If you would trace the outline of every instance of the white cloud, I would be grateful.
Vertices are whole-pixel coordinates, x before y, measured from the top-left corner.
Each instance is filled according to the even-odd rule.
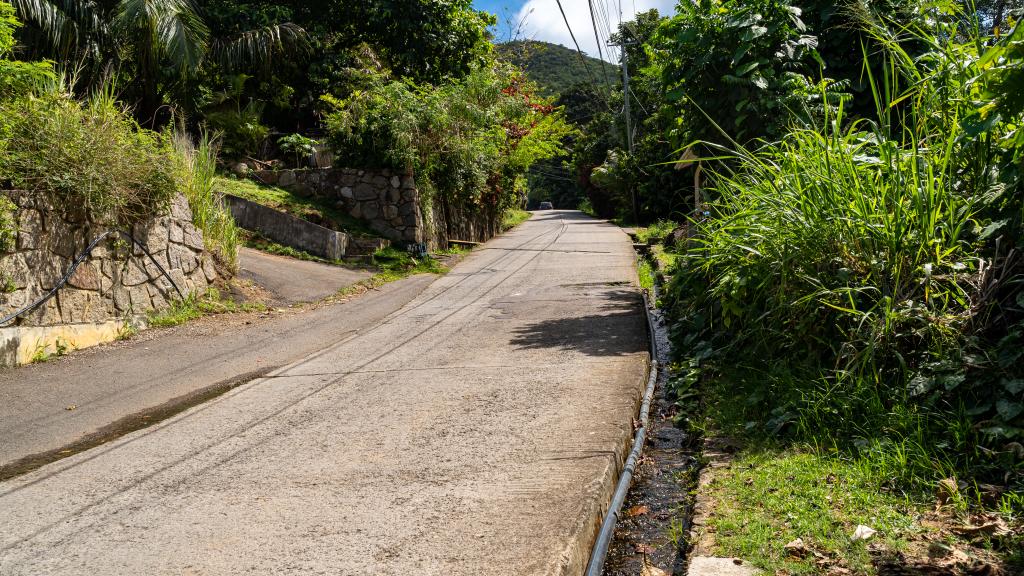
[[[516,16],[516,20],[525,22],[521,36],[526,38],[547,41],[575,49],[573,42],[558,6],[556,0],[528,0]],[[673,14],[676,0],[593,0],[603,43],[607,41],[605,28],[602,24],[604,14],[607,14],[611,32],[616,31],[619,23],[619,8],[621,4],[622,20],[632,20],[636,12],[641,12],[656,8],[663,15]],[[588,0],[561,0],[566,16],[580,47],[585,53],[594,57],[598,57],[597,43],[591,18]],[[609,61],[617,58],[618,51],[613,49],[614,55],[610,55],[605,46],[601,46],[604,58]],[[601,11],[603,5],[605,10]]]

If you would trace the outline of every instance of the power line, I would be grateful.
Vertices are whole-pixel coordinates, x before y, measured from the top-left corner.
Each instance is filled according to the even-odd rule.
[[[558,6],[569,33],[573,41],[580,59],[592,83],[596,86],[596,82],[583,54],[572,30],[563,7],[561,0],[556,0]]]
[[[602,40],[599,34],[597,21],[595,15],[593,0],[588,0],[588,3],[591,19],[600,60],[604,61],[604,57],[602,49]],[[601,69],[610,94],[612,90],[612,86],[608,76],[607,67],[602,64]]]

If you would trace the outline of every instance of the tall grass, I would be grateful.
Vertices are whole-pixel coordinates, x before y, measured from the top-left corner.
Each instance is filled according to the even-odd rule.
[[[969,91],[983,45],[957,42],[956,30],[902,29],[899,34],[873,27],[886,50],[880,79],[867,70],[879,116],[873,120],[845,118],[842,102],[816,126],[796,127],[780,142],[724,151],[733,161],[714,174],[712,218],[699,225],[700,235],[684,258],[671,291],[680,346],[718,370],[715,411],[738,428],[807,441],[826,451],[856,454],[874,462],[896,481],[918,486],[953,473],[1021,484],[1024,464],[1015,443],[1024,432],[1019,407],[1021,368],[993,361],[994,349],[979,336],[979,316],[985,314],[986,269],[994,262],[981,250],[979,210],[991,189],[996,156],[986,152],[987,143],[966,131],[976,107],[960,94]],[[925,48],[924,56],[911,57],[902,49],[910,40]]]
[[[177,131],[172,138],[178,159],[181,188],[189,203],[193,216],[194,224],[202,231],[207,248],[211,250],[219,261],[232,272],[237,270],[237,257],[238,247],[241,241],[239,231],[221,196],[215,189],[217,149],[215,144],[208,133],[203,132],[195,143],[185,131]]]

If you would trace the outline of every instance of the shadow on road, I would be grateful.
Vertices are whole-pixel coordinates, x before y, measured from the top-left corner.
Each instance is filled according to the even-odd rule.
[[[605,301],[599,305],[600,313],[582,316],[546,320],[516,329],[511,344],[520,349],[553,349],[579,352],[591,356],[622,356],[646,351],[648,346],[646,329],[642,312],[642,298],[638,293],[628,290],[613,290],[599,296]]]

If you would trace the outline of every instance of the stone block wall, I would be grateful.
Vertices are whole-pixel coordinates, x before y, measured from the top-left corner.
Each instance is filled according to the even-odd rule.
[[[50,346],[53,333],[84,334],[90,332],[82,326],[108,326],[140,317],[149,311],[166,309],[179,296],[167,279],[138,247],[113,235],[100,243],[56,295],[36,310],[0,328],[0,365],[20,363],[26,346]],[[38,193],[2,191],[17,206],[14,213],[17,230],[13,251],[0,252],[0,318],[42,297],[60,281],[74,260],[91,242],[109,229],[89,219],[81,210],[56,208]],[[205,250],[201,232],[194,226],[187,200],[180,194],[172,203],[168,214],[137,225],[130,232],[139,242],[143,243],[185,294],[204,291],[218,276],[211,257]],[[91,336],[82,335],[82,342],[64,342],[73,348],[93,344]],[[29,328],[37,343],[22,341]],[[61,330],[47,331],[48,327],[61,327]]]
[[[353,217],[365,220],[372,229],[393,242],[404,245],[428,241],[423,215],[420,208],[419,195],[413,176],[386,169],[374,170],[364,170],[341,168],[317,169],[269,170],[255,172],[256,179],[264,183],[281,187],[303,196],[314,197],[333,204],[349,213]]]

